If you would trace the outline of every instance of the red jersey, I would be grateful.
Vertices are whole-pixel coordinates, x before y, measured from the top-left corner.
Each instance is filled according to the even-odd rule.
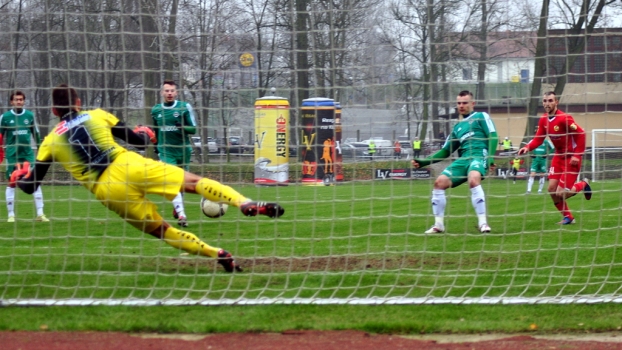
[[[565,113],[557,108],[555,115],[551,116],[545,114],[540,118],[537,131],[535,137],[526,146],[530,152],[542,144],[548,135],[555,148],[555,155],[582,157],[585,151],[586,143],[585,131],[576,123],[571,115]]]

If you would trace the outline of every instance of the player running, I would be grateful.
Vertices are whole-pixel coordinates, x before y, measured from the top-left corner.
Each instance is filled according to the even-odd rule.
[[[468,181],[471,192],[471,201],[478,218],[478,228],[480,232],[485,233],[492,232],[487,220],[485,196],[481,183],[489,168],[494,171],[494,160],[493,156],[497,146],[498,139],[494,123],[487,113],[474,111],[475,102],[471,91],[460,91],[457,97],[457,109],[463,119],[455,125],[451,133],[444,143],[441,149],[434,154],[424,159],[414,159],[412,163],[413,167],[417,168],[441,161],[451,155],[454,151],[458,152],[459,158],[446,168],[435,180],[431,198],[432,208],[435,218],[435,224],[424,233],[441,233],[445,231],[444,216],[446,201],[446,189],[456,187]]]
[[[165,80],[162,85],[161,94],[164,102],[154,106],[151,111],[151,116],[153,120],[153,129],[156,135],[157,141],[156,145],[160,160],[166,163],[180,167],[186,171],[189,171],[189,165],[191,161],[192,145],[189,135],[194,135],[197,131],[197,127],[196,120],[192,106],[189,103],[177,100],[178,93],[176,83],[171,80]],[[178,220],[178,224],[183,227],[188,227],[183,200],[183,193],[180,192],[173,200],[173,216]]]
[[[16,168],[16,164],[24,162],[34,163],[35,157],[35,153],[32,147],[32,139],[38,148],[41,142],[40,135],[34,115],[32,112],[24,108],[25,100],[25,95],[22,91],[16,90],[10,94],[10,103],[13,108],[0,116],[0,133],[3,137],[5,146],[5,155],[7,160],[6,173],[6,179],[9,179],[11,175]],[[15,222],[16,218],[15,211],[15,186],[9,183],[5,193],[8,216],[7,222]],[[48,222],[49,220],[45,215],[43,210],[44,206],[42,191],[40,187],[34,192],[34,197],[36,212],[36,216],[35,220],[41,222]]]
[[[132,145],[145,147],[149,139],[136,134],[111,114],[101,109],[81,111],[81,101],[74,89],[62,84],[52,91],[52,112],[60,118],[60,122],[43,141],[39,149],[34,167],[26,168],[15,172],[12,177],[23,191],[30,194],[36,191],[52,163],[57,161],[77,180],[93,193],[102,204],[119,215],[129,224],[142,231],[162,240],[168,244],[189,253],[216,258],[227,272],[242,271],[229,252],[209,245],[190,232],[180,230],[167,223],[160,215],[155,204],[145,197],[149,194],[158,194],[170,200],[182,189],[187,192],[199,194],[209,200],[239,207],[245,216],[255,216],[259,214],[275,218],[283,215],[284,209],[276,203],[253,202],[230,187],[213,180],[205,178],[168,164],[143,157],[137,153],[128,151],[115,142],[114,137],[121,139]]]
[[[548,190],[555,206],[561,213],[563,218],[558,224],[566,225],[575,223],[575,220],[567,204],[567,199],[582,191],[587,200],[591,199],[592,193],[587,179],[576,183],[581,167],[582,157],[585,151],[586,141],[585,131],[576,123],[571,115],[565,113],[558,108],[559,100],[554,92],[550,91],[543,95],[543,105],[546,113],[540,118],[535,136],[527,145],[518,151],[519,155],[532,151],[542,144],[547,136],[553,144],[555,151],[549,171],[549,181]]]
[[[547,139],[539,146],[532,151],[532,162],[530,168],[530,176],[528,180],[527,189],[527,194],[530,194],[535,180],[535,176],[538,176],[539,178],[538,194],[542,193],[542,190],[544,186],[546,175],[548,171],[547,164],[547,159],[548,155],[552,153],[554,149],[553,144]]]

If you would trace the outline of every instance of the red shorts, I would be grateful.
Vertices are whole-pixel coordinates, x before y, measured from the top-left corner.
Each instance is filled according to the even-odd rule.
[[[579,175],[581,167],[582,160],[583,159],[579,158],[579,163],[575,166],[571,165],[570,162],[571,156],[561,156],[555,155],[552,160],[551,165],[549,171],[549,180],[559,180],[558,186],[567,189],[571,189],[575,183]]]

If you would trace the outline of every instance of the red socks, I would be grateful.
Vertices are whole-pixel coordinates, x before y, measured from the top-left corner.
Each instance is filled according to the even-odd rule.
[[[570,211],[566,203],[566,201],[562,201],[558,203],[555,203],[556,208],[560,211],[563,217],[568,217],[572,219],[573,219],[572,213]]]

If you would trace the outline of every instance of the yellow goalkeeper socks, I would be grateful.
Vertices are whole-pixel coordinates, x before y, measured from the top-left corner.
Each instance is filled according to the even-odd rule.
[[[192,233],[179,230],[173,227],[169,227],[164,234],[163,240],[168,244],[178,249],[180,249],[194,255],[201,255],[216,258],[220,249],[213,247],[202,241]]]
[[[223,202],[238,207],[243,203],[250,200],[232,188],[210,179],[203,178],[197,182],[196,188],[196,192],[208,200],[215,202]]]

